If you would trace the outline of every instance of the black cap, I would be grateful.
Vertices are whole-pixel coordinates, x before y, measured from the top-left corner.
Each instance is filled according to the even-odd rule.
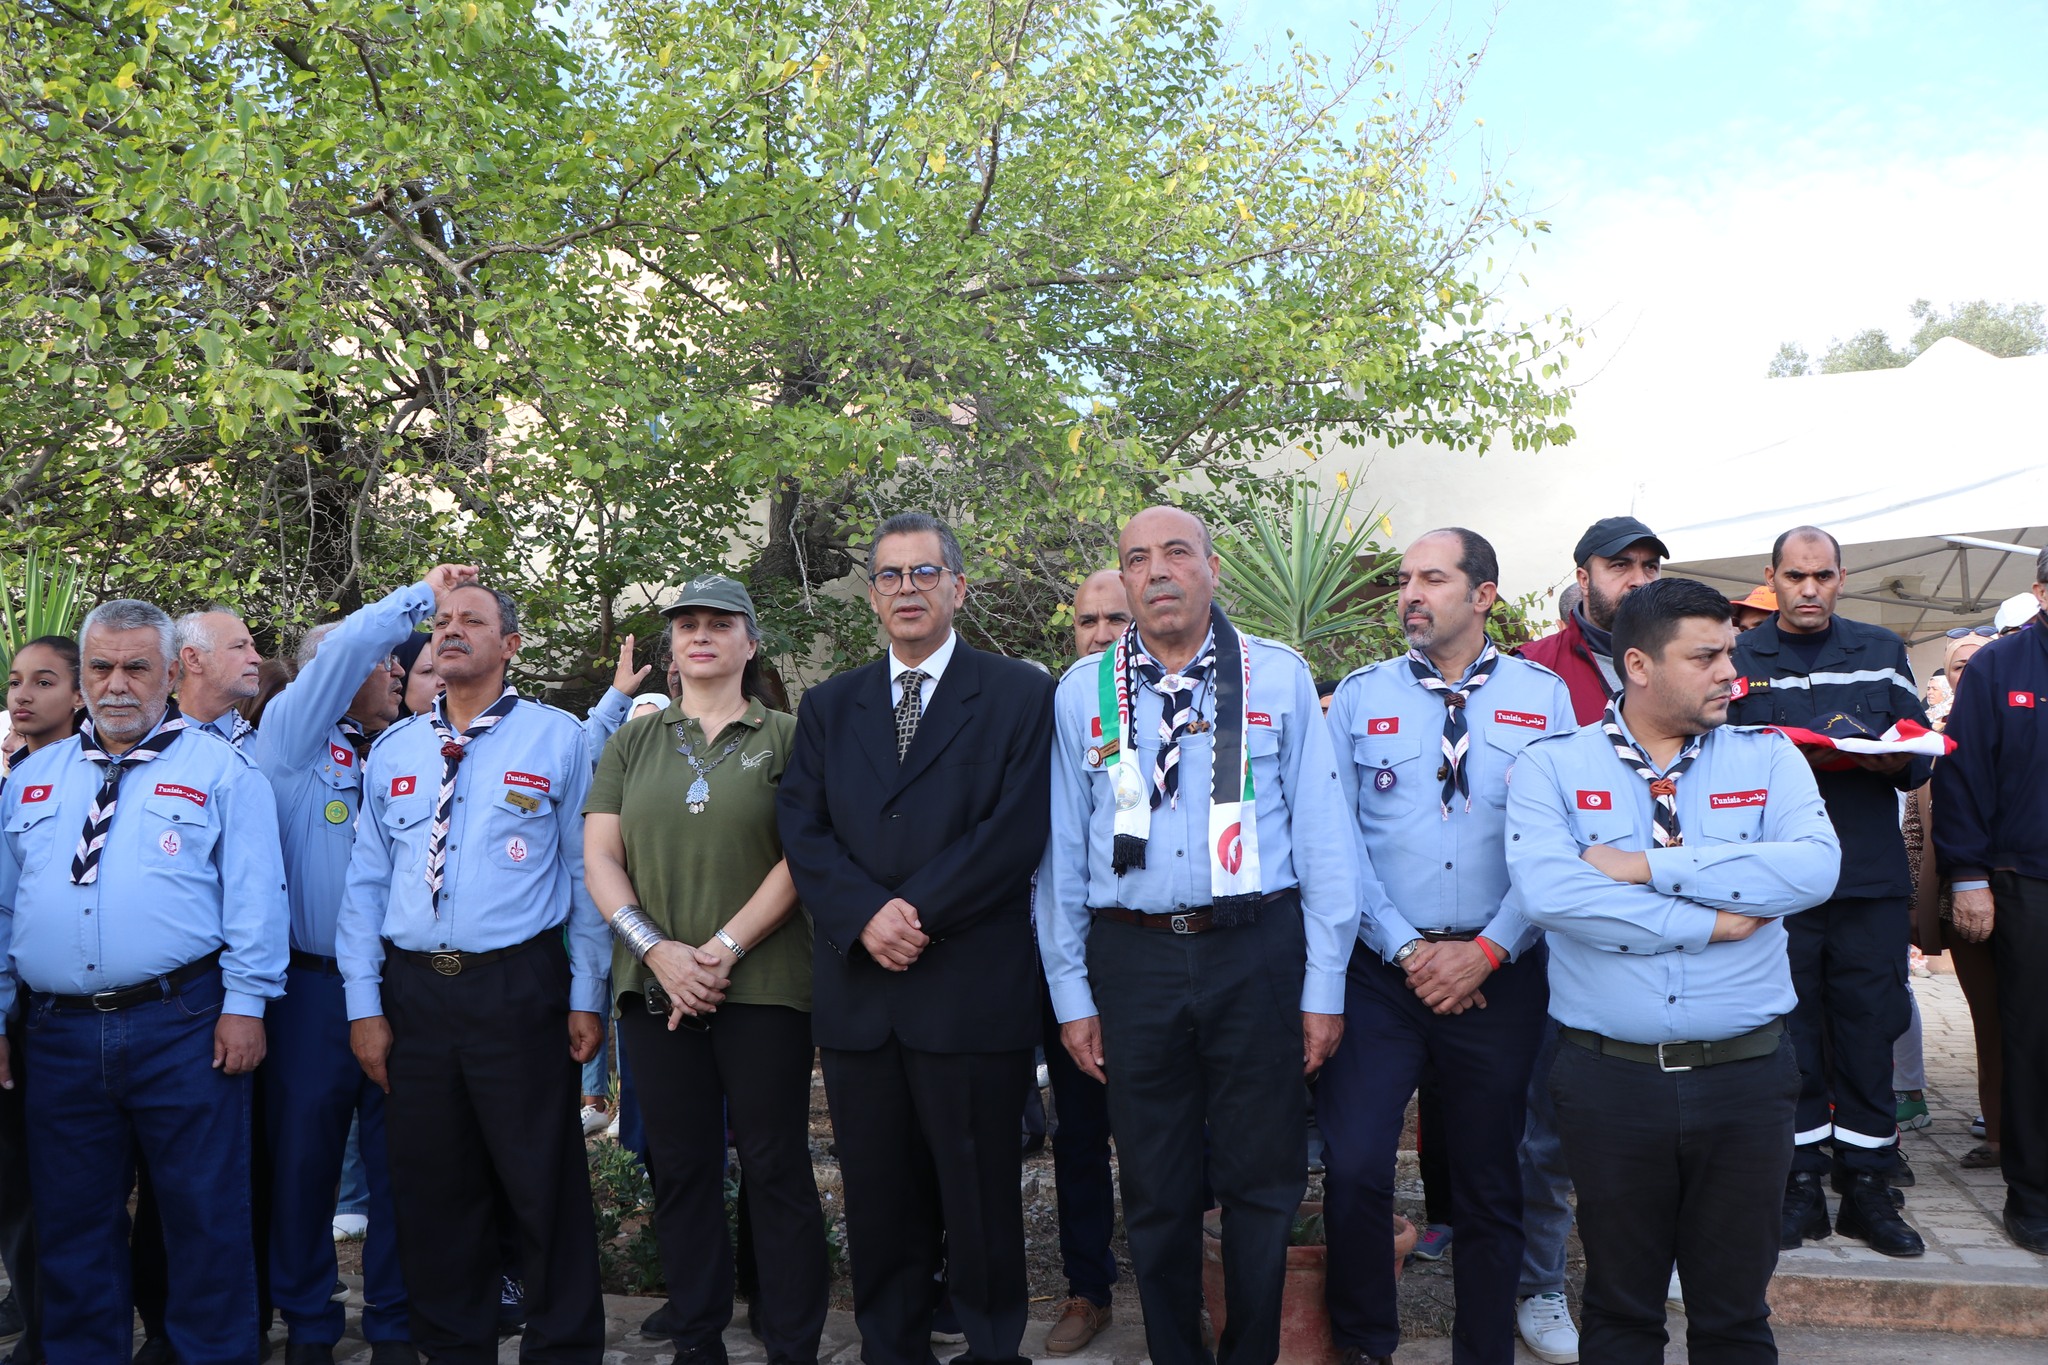
[[[1632,516],[1616,516],[1603,519],[1590,526],[1575,545],[1574,564],[1583,567],[1593,556],[1612,557],[1632,545],[1648,541],[1662,559],[1670,559],[1671,552],[1647,525]]]

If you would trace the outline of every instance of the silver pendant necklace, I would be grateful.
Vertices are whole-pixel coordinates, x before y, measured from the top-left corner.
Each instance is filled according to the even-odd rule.
[[[742,730],[726,743],[716,756],[707,762],[699,758],[689,737],[687,720],[674,723],[673,729],[678,741],[678,753],[683,756],[696,776],[686,792],[686,807],[689,814],[701,813],[708,803],[710,793],[708,775],[735,752],[747,736],[747,732]]]

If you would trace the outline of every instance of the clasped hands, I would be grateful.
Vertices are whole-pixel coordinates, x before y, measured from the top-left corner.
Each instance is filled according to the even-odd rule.
[[[1606,845],[1592,845],[1581,853],[1581,860],[1613,880],[1626,884],[1648,885],[1652,879],[1650,865],[1646,853],[1625,851]],[[1729,942],[1747,939],[1764,924],[1763,918],[1717,909],[1715,926],[1710,936],[1709,942]]]

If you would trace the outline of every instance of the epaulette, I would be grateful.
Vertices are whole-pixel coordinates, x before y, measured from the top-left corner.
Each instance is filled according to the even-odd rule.
[[[1570,730],[1549,732],[1535,737],[1524,746],[1524,751],[1541,743],[1571,739],[1577,736],[1583,727]]]
[[[187,736],[200,735],[213,742],[223,745],[247,767],[253,770],[257,767],[255,760],[241,749],[235,746],[217,732],[206,726],[190,722],[184,732]]]
[[[1545,665],[1520,655],[1502,649],[1499,656],[1504,659],[1512,659],[1554,679],[1560,682],[1564,681],[1559,674]]]
[[[560,707],[529,697],[521,696],[519,700],[523,703],[528,703],[541,709],[553,712],[563,717],[580,728],[585,720]]]
[[[1098,666],[1098,661],[1106,651],[1096,651],[1077,660],[1068,666],[1060,675],[1060,682],[1064,682],[1067,678],[1082,668]]]
[[[372,740],[372,748],[412,724],[426,720],[426,713],[419,713],[402,718],[378,733]]]
[[[1312,667],[1301,651],[1286,643],[1261,636],[1239,629],[1240,639],[1290,654],[1313,672]]]

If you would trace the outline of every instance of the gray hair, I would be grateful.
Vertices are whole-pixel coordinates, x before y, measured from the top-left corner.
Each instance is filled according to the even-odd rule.
[[[78,639],[83,656],[87,637],[96,628],[117,632],[145,629],[153,629],[159,637],[159,649],[166,671],[174,667],[177,656],[177,630],[170,616],[154,604],[137,599],[114,599],[95,607],[83,620]]]
[[[317,652],[319,645],[326,636],[343,624],[337,621],[318,624],[307,631],[300,641],[295,652],[295,661],[301,667],[310,662]]]
[[[239,617],[232,608],[216,603],[197,611],[185,613],[176,619],[173,646],[175,655],[181,655],[184,648],[189,647],[210,654],[216,646],[203,618],[215,613]]]
[[[2037,553],[2035,583],[2040,584],[2048,584],[2048,546]]]
[[[922,512],[904,512],[890,516],[876,528],[868,551],[867,570],[871,578],[876,570],[879,545],[886,537],[929,533],[936,535],[941,543],[943,567],[958,576],[964,575],[964,557],[956,535],[948,525],[932,515]]]
[[[473,590],[483,591],[492,597],[497,607],[501,635],[507,636],[519,633],[520,629],[517,603],[510,595],[498,589],[479,583],[472,582],[461,585],[456,591]]]

